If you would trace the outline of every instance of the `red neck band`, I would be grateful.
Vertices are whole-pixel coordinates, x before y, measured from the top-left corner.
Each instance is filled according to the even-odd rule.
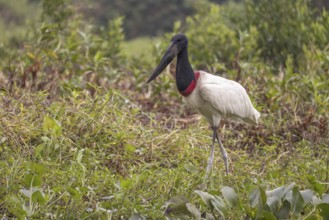
[[[188,87],[183,91],[179,93],[182,94],[180,95],[186,96],[190,95],[194,90],[196,86],[196,83],[200,75],[200,73],[201,72],[197,71],[193,74],[195,74],[195,79],[197,80],[192,80]]]

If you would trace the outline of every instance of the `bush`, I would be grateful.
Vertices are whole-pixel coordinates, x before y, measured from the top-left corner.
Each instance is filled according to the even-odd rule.
[[[205,3],[196,7],[199,9],[196,15],[187,18],[185,27],[182,27],[179,22],[174,29],[174,32],[179,32],[182,30],[186,29],[185,33],[189,38],[189,53],[193,64],[197,67],[215,67],[215,72],[222,69],[226,66],[232,66],[241,59],[250,61],[257,57],[256,42],[258,31],[252,27],[247,30],[238,31],[236,23],[234,26],[230,18],[237,18],[242,9],[234,4],[220,6],[215,4]],[[235,13],[228,15],[227,11]]]
[[[259,219],[292,218],[319,219],[323,216],[328,216],[328,153],[329,129],[328,92],[329,50],[321,46],[327,38],[328,16],[326,11],[318,15],[311,23],[309,42],[303,42],[299,56],[293,56],[291,48],[282,52],[282,64],[272,65],[277,54],[265,58],[262,54],[268,45],[260,41],[265,33],[263,29],[245,19],[247,12],[243,5],[228,4],[220,6],[201,1],[197,3],[198,14],[187,19],[186,25],[177,22],[174,28],[175,33],[183,31],[190,37],[190,61],[196,67],[231,78],[237,73],[239,81],[246,89],[256,108],[261,112],[262,116],[257,127],[224,121],[220,134],[230,155],[230,174],[225,177],[218,147],[212,173],[206,181],[204,175],[211,141],[209,125],[182,103],[171,75],[163,74],[156,82],[146,87],[146,81],[167,46],[172,33],[166,33],[160,44],[154,44],[153,55],[128,59],[122,56],[120,45],[123,41],[122,18],[112,20],[108,27],[97,31],[76,13],[68,0],[44,1],[43,19],[30,32],[26,41],[18,41],[19,49],[12,47],[5,48],[8,55],[0,58],[1,66],[5,66],[4,74],[0,71],[0,83],[9,85],[0,90],[0,177],[0,209],[5,218],[64,219],[129,219],[151,219],[183,217],[236,219],[241,218]],[[153,43],[147,40],[137,49],[150,52],[144,45]],[[280,44],[289,39],[281,37]],[[295,182],[297,187],[285,184]],[[274,45],[273,51],[280,51]]]
[[[11,58],[7,58],[2,62],[6,64],[5,72],[8,78],[9,89],[11,90],[15,87],[20,87],[32,90],[46,90],[52,95],[62,92],[66,89],[89,89],[94,90],[87,84],[102,85],[108,84],[108,79],[114,79],[116,74],[114,69],[118,68],[123,58],[120,53],[122,40],[124,40],[124,36],[122,28],[123,19],[120,17],[110,22],[108,28],[102,29],[100,35],[94,34],[92,26],[85,25],[85,21],[74,10],[70,5],[70,0],[55,0],[57,1],[44,0],[42,5],[43,9],[42,18],[37,27],[31,32],[30,37],[24,44],[24,47],[17,51],[13,51],[6,55]]]
[[[301,62],[297,61],[304,55],[303,47],[311,46],[315,46],[323,50],[329,41],[328,14],[326,11],[317,15],[317,11],[310,6],[310,1],[300,0],[287,1],[281,0],[276,1],[266,0],[262,1],[256,0],[250,0],[246,2],[246,9],[245,28],[254,27],[258,30],[257,47],[261,52],[261,57],[265,60],[277,65],[282,65],[287,60],[288,56],[292,56],[295,66]]]
[[[284,65],[289,56],[293,59],[293,64],[295,69],[304,63],[305,57],[304,48],[316,47],[323,51],[328,45],[329,39],[329,13],[326,11],[319,12],[317,8],[311,8],[310,1],[296,0],[287,2],[283,0],[273,1],[267,0],[263,1],[249,0],[242,4],[236,4],[232,3],[223,5],[219,5],[203,2],[196,4],[197,12],[194,16],[187,17],[186,24],[178,23],[177,22],[173,32],[185,32],[190,39],[190,57],[196,67],[204,65],[214,68],[215,72],[225,67],[235,67],[239,66],[239,62],[256,62],[263,60],[275,66],[277,68]]]

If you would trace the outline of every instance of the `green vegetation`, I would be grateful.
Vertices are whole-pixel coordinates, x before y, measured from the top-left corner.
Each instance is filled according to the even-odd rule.
[[[258,127],[225,121],[221,135],[230,156],[230,174],[226,177],[219,149],[216,149],[214,168],[209,180],[205,181],[204,177],[211,139],[211,132],[206,121],[184,104],[178,94],[172,76],[166,73],[154,83],[147,85],[146,81],[159,59],[173,33],[168,33],[154,40],[146,38],[126,42],[123,29],[124,17],[118,17],[110,21],[106,27],[95,27],[85,19],[68,0],[43,0],[40,4],[40,19],[12,43],[15,32],[6,35],[0,50],[0,214],[3,219],[162,219],[166,217],[174,219],[328,219],[329,213],[329,44],[329,15],[327,11],[318,11],[305,1],[263,1],[251,0],[244,3],[231,3],[220,6],[206,1],[196,1],[196,13],[186,18],[186,22],[176,22],[173,27],[174,33],[182,31],[190,38],[190,59],[195,68],[205,70],[240,82],[246,89],[262,116]],[[278,10],[268,10],[273,6]]]
[[[13,44],[17,43],[17,41],[21,40],[27,34],[27,30],[26,26],[30,25],[35,22],[40,14],[40,9],[34,4],[28,4],[27,0],[16,1],[12,1],[0,0],[0,12],[1,16],[0,21],[0,30],[1,34],[0,37],[0,54],[3,47],[3,42],[7,43],[9,42]],[[34,13],[29,13],[32,12]]]

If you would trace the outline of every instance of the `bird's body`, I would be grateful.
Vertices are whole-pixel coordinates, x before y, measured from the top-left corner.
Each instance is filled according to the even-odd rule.
[[[214,144],[216,139],[219,144],[225,164],[226,172],[228,174],[228,155],[223,145],[218,136],[217,132],[221,119],[226,119],[245,122],[251,124],[256,124],[260,114],[253,106],[244,88],[239,83],[202,71],[198,71],[194,72],[188,58],[188,40],[186,36],[182,34],[177,34],[172,39],[168,49],[157,67],[151,76],[148,81],[149,82],[156,78],[171,61],[177,56],[176,75],[176,83],[178,91],[184,98],[187,104],[200,112],[209,122],[213,130],[213,139],[210,156],[208,160],[208,165],[206,171],[206,177],[208,177],[212,166],[214,155]]]
[[[219,126],[220,120],[225,119],[236,121],[242,121],[249,124],[256,124],[260,114],[253,106],[244,88],[237,82],[202,71],[197,71],[194,75],[198,75],[195,89],[188,96],[184,96],[186,103],[200,112],[208,121],[213,126]]]

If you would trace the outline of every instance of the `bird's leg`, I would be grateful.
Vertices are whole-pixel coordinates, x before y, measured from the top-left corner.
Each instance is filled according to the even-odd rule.
[[[210,172],[211,171],[214,157],[214,147],[215,141],[217,130],[218,129],[214,127],[213,130],[214,131],[213,134],[213,140],[212,142],[210,155],[208,161],[207,167],[206,170],[206,174],[205,179],[208,179]]]
[[[221,151],[225,165],[226,174],[228,175],[228,154],[223,145],[221,141],[218,136],[217,132],[214,131],[214,133],[216,136],[217,142],[219,143]]]

